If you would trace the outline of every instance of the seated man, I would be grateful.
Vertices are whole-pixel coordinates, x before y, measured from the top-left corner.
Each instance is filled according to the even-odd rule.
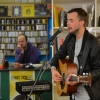
[[[40,62],[39,60],[38,49],[33,45],[31,44],[33,43],[27,42],[27,36],[24,34],[20,34],[18,37],[18,44],[16,49],[15,50],[15,59],[14,68],[19,68],[24,67],[28,64],[31,63],[36,64]]]

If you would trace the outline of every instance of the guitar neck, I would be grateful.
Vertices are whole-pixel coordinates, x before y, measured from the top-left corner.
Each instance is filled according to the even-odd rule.
[[[72,81],[78,81],[76,82],[87,84],[91,85],[91,75],[83,75],[79,76],[72,76],[70,77],[70,81],[74,82]]]
[[[70,79],[71,82],[75,81],[79,82],[79,76],[71,76]]]

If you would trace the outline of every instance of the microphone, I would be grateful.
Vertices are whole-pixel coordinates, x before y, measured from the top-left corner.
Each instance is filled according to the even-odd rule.
[[[63,27],[60,27],[55,33],[48,41],[48,42],[52,42],[57,35],[63,31]]]

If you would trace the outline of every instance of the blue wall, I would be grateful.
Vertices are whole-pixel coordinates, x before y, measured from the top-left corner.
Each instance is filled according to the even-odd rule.
[[[48,40],[51,36],[52,28],[52,18],[50,18],[52,17],[48,18]],[[50,43],[48,43],[48,48],[50,51],[48,56],[48,60],[50,60],[52,56],[52,49],[50,47]]]
[[[15,60],[15,56],[6,56],[6,61],[10,62],[14,62]]]

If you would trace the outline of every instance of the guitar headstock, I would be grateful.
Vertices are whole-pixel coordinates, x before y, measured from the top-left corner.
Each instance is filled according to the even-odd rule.
[[[83,73],[83,75],[77,76],[71,76],[70,81],[76,81],[80,83],[83,83],[85,85],[91,85],[92,84],[91,75],[90,73]]]
[[[92,83],[91,74],[89,73],[83,73],[83,75],[79,76],[79,82],[84,84],[85,85],[91,85]]]

